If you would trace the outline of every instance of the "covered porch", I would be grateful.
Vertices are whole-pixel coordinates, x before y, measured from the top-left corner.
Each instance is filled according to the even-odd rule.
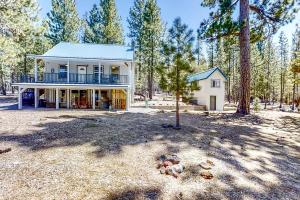
[[[83,109],[106,110],[128,110],[130,105],[130,90],[129,86],[109,86],[89,85],[70,85],[48,84],[46,85],[33,83],[31,84],[27,84],[17,85],[19,93],[18,96],[18,109],[23,109],[24,95],[32,97],[34,108],[41,108],[70,109]],[[31,94],[29,96],[28,94],[30,90]]]

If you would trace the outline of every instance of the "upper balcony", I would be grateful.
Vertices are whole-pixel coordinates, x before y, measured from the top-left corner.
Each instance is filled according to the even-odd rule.
[[[40,73],[40,75],[39,73],[36,81],[35,79],[35,75],[33,74],[21,75],[18,80],[17,82],[20,83],[44,83],[65,84],[95,84],[114,85],[128,85],[129,83],[128,76],[126,75],[110,74],[101,74],[100,76],[95,74],[86,74],[70,73],[68,78],[68,75],[63,73]]]
[[[133,51],[130,47],[119,45],[84,44],[78,44],[61,42],[42,55],[27,55],[28,58],[34,58],[34,68],[30,69],[33,74],[27,74],[25,69],[23,74],[18,78],[17,83],[34,83],[57,84],[88,84],[121,85],[129,85],[133,84],[134,74],[134,68]]]

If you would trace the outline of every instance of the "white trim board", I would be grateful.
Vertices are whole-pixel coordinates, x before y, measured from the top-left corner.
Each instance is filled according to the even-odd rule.
[[[52,88],[71,89],[126,89],[131,87],[128,85],[108,85],[90,84],[52,84],[34,83],[14,83],[16,84],[12,84],[12,86],[17,86],[21,88]]]

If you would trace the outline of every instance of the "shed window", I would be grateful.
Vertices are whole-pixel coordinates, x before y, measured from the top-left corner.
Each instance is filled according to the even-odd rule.
[[[220,88],[220,79],[212,79],[211,82],[211,87],[214,88]]]

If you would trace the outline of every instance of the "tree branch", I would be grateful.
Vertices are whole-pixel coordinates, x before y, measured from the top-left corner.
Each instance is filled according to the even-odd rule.
[[[253,4],[249,5],[250,10],[256,13],[263,19],[267,18],[268,19],[274,22],[279,22],[279,20],[278,19],[267,14],[264,10]]]

